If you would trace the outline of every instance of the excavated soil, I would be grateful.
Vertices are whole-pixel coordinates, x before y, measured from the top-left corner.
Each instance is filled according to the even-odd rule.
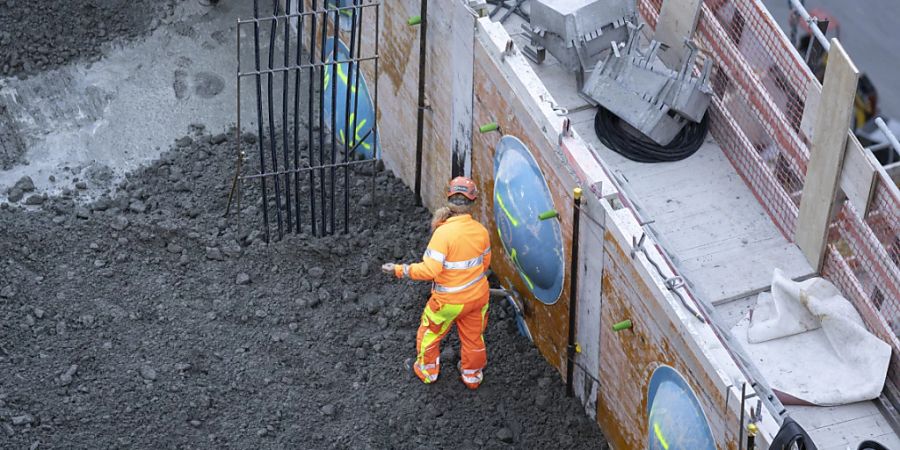
[[[385,277],[377,269],[383,261],[412,260],[420,255],[428,239],[428,212],[414,206],[412,193],[388,172],[377,172],[375,197],[371,196],[371,175],[353,174],[354,221],[349,235],[318,238],[299,233],[266,246],[260,233],[260,197],[254,185],[244,190],[241,222],[222,218],[234,165],[235,144],[232,133],[212,136],[198,132],[181,139],[161,159],[131,175],[114,192],[86,205],[77,190],[46,199],[31,192],[22,203],[0,207],[0,448],[602,448],[601,432],[573,399],[566,398],[560,377],[516,329],[507,306],[495,300],[487,332],[489,363],[483,388],[470,392],[457,380],[458,341],[450,337],[442,352],[443,371],[436,385],[423,386],[407,367],[414,352],[415,333],[429,286]]]
[[[0,76],[22,75],[27,76],[39,71],[51,69],[78,59],[95,60],[100,57],[102,46],[118,38],[132,38],[148,32],[159,25],[161,19],[173,13],[176,0],[92,0],[40,2],[31,0],[0,0]]]

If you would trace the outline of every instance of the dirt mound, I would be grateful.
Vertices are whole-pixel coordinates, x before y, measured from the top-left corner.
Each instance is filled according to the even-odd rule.
[[[160,16],[170,15],[174,9],[175,0],[85,0],[42,2],[23,0],[0,0],[0,76],[26,75],[60,66],[79,58],[89,59],[99,57],[102,45],[117,38],[130,38],[144,34],[158,25]]]
[[[428,212],[413,206],[413,194],[388,173],[377,173],[374,202],[355,211],[351,235],[320,238],[296,234],[267,246],[261,240],[256,188],[245,190],[241,224],[221,218],[234,165],[233,135],[192,135],[151,165],[128,177],[117,192],[86,206],[77,202],[78,191],[45,200],[36,212],[7,205],[0,209],[0,431],[4,447],[77,448],[600,448],[603,436],[574,400],[566,398],[560,378],[517,331],[505,304],[494,302],[487,334],[489,363],[483,388],[471,393],[457,379],[458,342],[452,337],[444,347],[442,378],[433,386],[422,385],[406,367],[414,353],[415,332],[429,286],[385,278],[377,269],[380,262],[419,258],[428,238]],[[369,178],[354,177],[353,198],[362,198],[371,189]]]

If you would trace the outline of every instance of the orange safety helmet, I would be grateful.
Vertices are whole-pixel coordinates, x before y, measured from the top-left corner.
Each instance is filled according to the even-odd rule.
[[[455,178],[449,183],[447,195],[448,198],[459,193],[472,201],[477,200],[478,191],[477,187],[471,179],[460,176]]]

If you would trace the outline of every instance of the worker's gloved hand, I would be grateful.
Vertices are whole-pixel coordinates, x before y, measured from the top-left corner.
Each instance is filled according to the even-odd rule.
[[[395,264],[391,263],[386,263],[381,266],[381,269],[383,273],[393,275],[395,274]]]

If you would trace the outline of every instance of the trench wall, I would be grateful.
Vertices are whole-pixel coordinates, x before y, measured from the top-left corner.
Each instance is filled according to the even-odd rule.
[[[651,238],[646,238],[647,256],[632,253],[643,231],[625,196],[613,185],[602,162],[552,109],[553,99],[517,47],[505,52],[510,37],[501,25],[479,18],[460,1],[429,2],[422,192],[425,205],[432,209],[441,204],[442,193],[454,165],[465,167],[484,194],[475,215],[492,233],[494,255],[492,269],[504,285],[520,292],[526,305],[526,319],[537,347],[550,364],[564,376],[569,313],[573,203],[572,188],[584,188],[579,244],[576,341],[581,352],[576,355],[575,390],[588,415],[594,417],[615,449],[646,448],[651,429],[648,417],[648,385],[655,368],[668,365],[681,374],[704,413],[717,449],[737,448],[742,374],[711,327],[692,316],[665,286],[665,279],[674,276]],[[535,299],[502,246],[494,218],[494,151],[503,135],[514,135],[528,148],[545,179],[559,217],[564,261],[563,291],[558,302],[549,306]],[[414,185],[416,122],[418,94],[418,28],[406,24],[407,18],[419,14],[419,0],[392,0],[382,3],[379,25],[378,129],[385,162],[408,186]],[[773,418],[764,410],[758,444],[767,447],[778,428]],[[630,319],[634,327],[618,333],[612,331],[612,323]],[[499,124],[499,131],[478,133],[478,126],[491,122]],[[364,46],[373,45],[374,29],[370,26],[363,34]],[[362,65],[368,80],[376,80],[374,65]],[[648,256],[660,264],[661,274],[647,260]]]

